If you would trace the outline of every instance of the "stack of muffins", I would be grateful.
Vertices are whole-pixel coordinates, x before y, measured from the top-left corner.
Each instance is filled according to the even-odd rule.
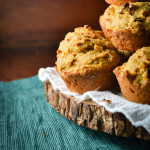
[[[110,89],[117,86],[117,79],[120,86],[123,96],[128,100],[139,103],[146,104],[150,104],[150,46],[150,24],[150,2],[137,2],[137,0],[106,0],[107,3],[111,4],[106,10],[104,14],[100,18],[100,24],[103,31],[93,30],[90,26],[86,25],[75,29],[74,32],[70,32],[66,35],[65,39],[61,42],[57,52],[57,56],[56,69],[59,74],[62,78],[68,89],[72,92],[76,92],[82,94],[88,91],[99,90],[99,91],[106,90]],[[122,66],[122,64],[125,60],[127,61]]]

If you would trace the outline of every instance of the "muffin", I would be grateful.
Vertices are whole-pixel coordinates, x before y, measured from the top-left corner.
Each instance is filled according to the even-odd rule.
[[[137,3],[126,4],[122,6],[120,6],[110,5],[106,10],[104,14],[100,18],[100,24],[103,31],[107,39],[109,39],[112,43],[117,49],[134,51],[138,49],[143,47],[150,46],[150,2],[135,2]]]
[[[150,104],[150,47],[144,47],[144,48],[137,50],[129,59],[127,63],[125,63],[121,66],[114,69],[114,72],[120,85],[121,91],[123,95],[127,100],[138,103],[146,104]]]
[[[70,32],[66,35],[65,39],[61,42],[57,52],[57,59],[55,68],[63,80],[67,87],[71,92],[76,92],[82,94],[85,92],[95,90],[106,90],[112,88],[116,83],[116,79],[113,73],[113,69],[120,64],[120,57],[116,50],[111,43],[104,36],[102,31],[94,30],[93,30],[87,25],[83,26],[85,27],[80,27],[75,29],[74,32]]]
[[[105,0],[108,4],[117,5],[122,5],[126,3],[130,3],[139,2],[144,2],[148,1],[146,2],[150,1],[150,0]]]

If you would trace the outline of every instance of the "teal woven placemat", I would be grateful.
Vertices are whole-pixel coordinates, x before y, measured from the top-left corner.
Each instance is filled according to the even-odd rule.
[[[150,142],[134,139],[130,139],[118,137],[110,135],[100,132],[93,131],[87,128],[79,126],[68,120],[64,118],[51,107],[46,101],[43,85],[36,75],[30,78],[8,82],[9,83],[0,82],[0,149],[21,150],[31,150],[38,149],[42,150],[55,149],[81,149],[85,149],[116,150],[122,150],[126,149],[133,150],[150,150]]]

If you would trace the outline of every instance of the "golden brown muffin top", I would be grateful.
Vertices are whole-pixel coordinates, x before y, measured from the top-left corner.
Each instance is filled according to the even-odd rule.
[[[123,64],[120,68],[123,72],[126,71],[127,71],[128,75],[128,78],[134,85],[139,86],[145,85],[146,83],[150,82],[150,47],[145,47],[143,48],[138,50],[129,58],[128,62]]]
[[[139,2],[147,2],[145,1],[149,2],[150,0],[105,0],[108,4],[117,5],[122,5],[126,3],[130,3]]]
[[[115,49],[111,43],[105,38],[102,31],[94,30],[93,30],[87,25],[83,26],[85,27],[80,27],[75,29],[74,32],[70,32],[66,35],[65,39],[61,42],[57,52],[57,60],[56,64],[57,66],[57,70],[62,73],[73,74],[84,74],[88,71],[93,70],[98,70],[107,71],[111,70],[119,64],[120,60],[119,54],[115,51]]]
[[[137,3],[133,3],[129,4],[127,3],[121,6],[110,5],[106,10],[103,16],[100,17],[100,21],[104,23],[107,28],[107,29],[116,30],[129,30],[133,33],[141,32],[150,31],[150,2],[135,2]]]

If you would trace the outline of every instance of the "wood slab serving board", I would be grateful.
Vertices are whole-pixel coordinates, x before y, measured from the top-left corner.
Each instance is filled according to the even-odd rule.
[[[55,91],[52,86],[50,82],[45,82],[44,85],[45,92],[48,103],[55,109],[64,117],[74,122],[79,125],[89,128],[93,130],[105,132],[113,135],[125,137],[130,137],[147,140],[150,140],[150,134],[142,127],[134,127],[130,122],[123,114],[119,113],[111,113],[105,110],[105,108],[96,104],[96,103],[91,100],[83,101],[79,103],[79,101],[76,97],[68,96],[64,94],[59,91]]]

